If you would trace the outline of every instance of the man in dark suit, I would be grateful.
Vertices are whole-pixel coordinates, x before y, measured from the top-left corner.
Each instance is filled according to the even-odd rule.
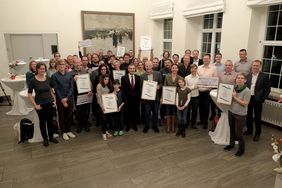
[[[125,97],[125,121],[126,127],[125,131],[129,131],[131,127],[136,131],[137,131],[137,122],[139,121],[140,111],[140,99],[141,93],[140,89],[141,89],[140,81],[140,77],[134,74],[135,72],[135,66],[131,63],[128,67],[128,74],[124,75],[121,79],[121,89],[123,90]]]
[[[192,51],[194,52],[191,54],[193,54],[193,58],[190,58],[190,64],[197,64],[195,65],[199,66],[203,64],[203,60],[199,58],[199,50],[196,49]]]
[[[157,82],[157,87],[156,96],[155,100],[143,100],[145,111],[145,123],[143,131],[145,133],[147,133],[149,129],[150,122],[152,119],[152,129],[157,133],[159,133],[160,132],[158,128],[158,114],[160,102],[160,98],[162,85],[162,78],[161,73],[157,71],[153,71],[153,65],[151,61],[147,61],[145,64],[146,72],[142,75],[141,76],[141,86],[142,86],[144,81],[146,80],[153,81]]]
[[[270,81],[267,75],[263,73],[260,71],[261,67],[261,63],[262,64],[260,60],[253,60],[252,65],[251,71],[247,76],[247,86],[251,91],[251,98],[250,102],[248,106],[247,121],[247,129],[244,133],[244,135],[252,135],[253,133],[253,113],[254,111],[255,121],[255,135],[253,139],[253,141],[259,141],[260,136],[261,132],[261,122],[262,104],[268,96],[270,92]]]
[[[184,78],[190,74],[191,73],[190,66],[190,56],[188,55],[184,55],[183,60],[183,64],[180,64],[179,66],[178,75],[179,75]]]

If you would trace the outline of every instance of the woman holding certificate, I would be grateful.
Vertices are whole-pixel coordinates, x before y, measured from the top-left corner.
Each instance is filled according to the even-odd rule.
[[[96,90],[97,103],[99,104],[101,113],[102,115],[102,136],[103,140],[108,140],[106,139],[112,137],[112,135],[108,132],[107,121],[107,117],[105,113],[105,109],[103,104],[102,97],[103,94],[107,94],[111,92],[112,88],[111,82],[110,80],[110,76],[108,74],[102,75],[100,79],[100,83],[97,85]]]
[[[167,133],[172,132],[170,131],[175,132],[176,128],[176,106],[174,105],[167,105],[166,110],[166,115]],[[178,80],[182,78],[182,77],[178,75],[178,66],[179,65],[173,64],[171,68],[171,74],[166,76],[164,84],[164,86],[172,86],[177,87],[178,84]]]
[[[236,151],[235,156],[241,156],[244,154],[245,150],[245,145],[243,137],[243,129],[245,125],[247,116],[248,105],[250,100],[251,94],[250,90],[249,90],[245,84],[246,80],[246,77],[244,73],[239,73],[236,78],[236,83],[235,90],[232,95],[233,100],[230,109],[228,113],[228,117],[230,129],[230,140],[229,145],[228,145],[223,149],[228,151],[234,148],[235,144],[235,140],[239,140],[239,148],[237,152]]]

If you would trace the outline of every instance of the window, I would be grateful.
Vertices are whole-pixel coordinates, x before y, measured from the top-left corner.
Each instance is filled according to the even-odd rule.
[[[166,19],[164,20],[163,35],[163,51],[169,51],[171,55],[172,49],[172,34],[173,24],[173,20],[171,19]]]
[[[276,5],[270,6],[268,12],[268,16],[266,28],[266,33],[264,45],[264,49],[263,62],[262,71],[267,74],[268,74],[271,81],[271,86],[273,87],[282,89],[282,4],[280,5]]]
[[[223,13],[216,13],[218,14],[214,14],[204,15],[203,19],[203,23],[202,42],[202,55],[207,53],[211,55],[211,59],[214,59],[215,54],[220,52],[221,32],[222,25]]]

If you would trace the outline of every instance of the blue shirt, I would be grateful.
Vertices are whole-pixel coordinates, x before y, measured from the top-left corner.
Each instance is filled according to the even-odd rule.
[[[73,76],[71,73],[67,72],[66,71],[63,75],[60,71],[58,71],[52,75],[52,85],[55,90],[56,98],[60,100],[61,100],[64,98],[68,98],[68,101],[71,102],[73,101],[73,87],[74,89],[73,82]]]

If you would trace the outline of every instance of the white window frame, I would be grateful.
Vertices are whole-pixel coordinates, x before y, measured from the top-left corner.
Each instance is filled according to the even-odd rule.
[[[203,51],[203,45],[202,47],[203,41],[203,33],[212,33],[211,50],[211,54],[210,52],[211,57],[211,61],[213,62],[215,57],[215,52],[214,54],[215,49],[216,39],[216,33],[218,32],[222,33],[222,26],[221,28],[217,28],[218,13],[215,13],[213,17],[213,28],[205,29],[204,28],[204,18],[205,14],[203,17],[203,23],[201,39],[202,40],[201,43],[201,54]],[[202,56],[204,55],[203,53]]]
[[[267,15],[267,17],[265,25],[265,32],[264,41],[262,41],[263,49],[261,57],[261,59],[270,59],[268,58],[264,58],[264,54],[265,46],[282,46],[282,40],[278,41],[270,40],[266,40],[267,30],[268,26],[269,10],[270,6],[272,6],[271,4],[268,8]],[[270,71],[268,72],[264,72],[269,75],[269,79],[271,76],[272,75],[276,75],[280,77],[278,84],[278,89],[281,84],[282,80],[282,68],[281,66],[280,74],[274,73],[271,72],[272,68],[272,62],[270,66]],[[279,21],[277,18],[277,23],[275,27],[277,31],[278,24],[278,20]],[[277,33],[276,31],[274,39],[275,38],[276,38]],[[274,61],[272,60],[274,59],[270,58],[271,61]],[[279,15],[278,13],[278,17],[279,19]],[[262,66],[263,68],[263,65]]]
[[[171,18],[167,19],[164,19],[163,21],[163,25],[162,40],[162,50],[165,51],[166,50],[170,52],[171,55],[172,51],[172,43],[173,29],[173,19]],[[171,31],[172,34],[171,39],[165,39],[164,36],[164,30],[165,20],[172,20],[172,24]],[[170,42],[171,44],[171,49],[170,50],[164,49],[164,43],[166,42]]]

